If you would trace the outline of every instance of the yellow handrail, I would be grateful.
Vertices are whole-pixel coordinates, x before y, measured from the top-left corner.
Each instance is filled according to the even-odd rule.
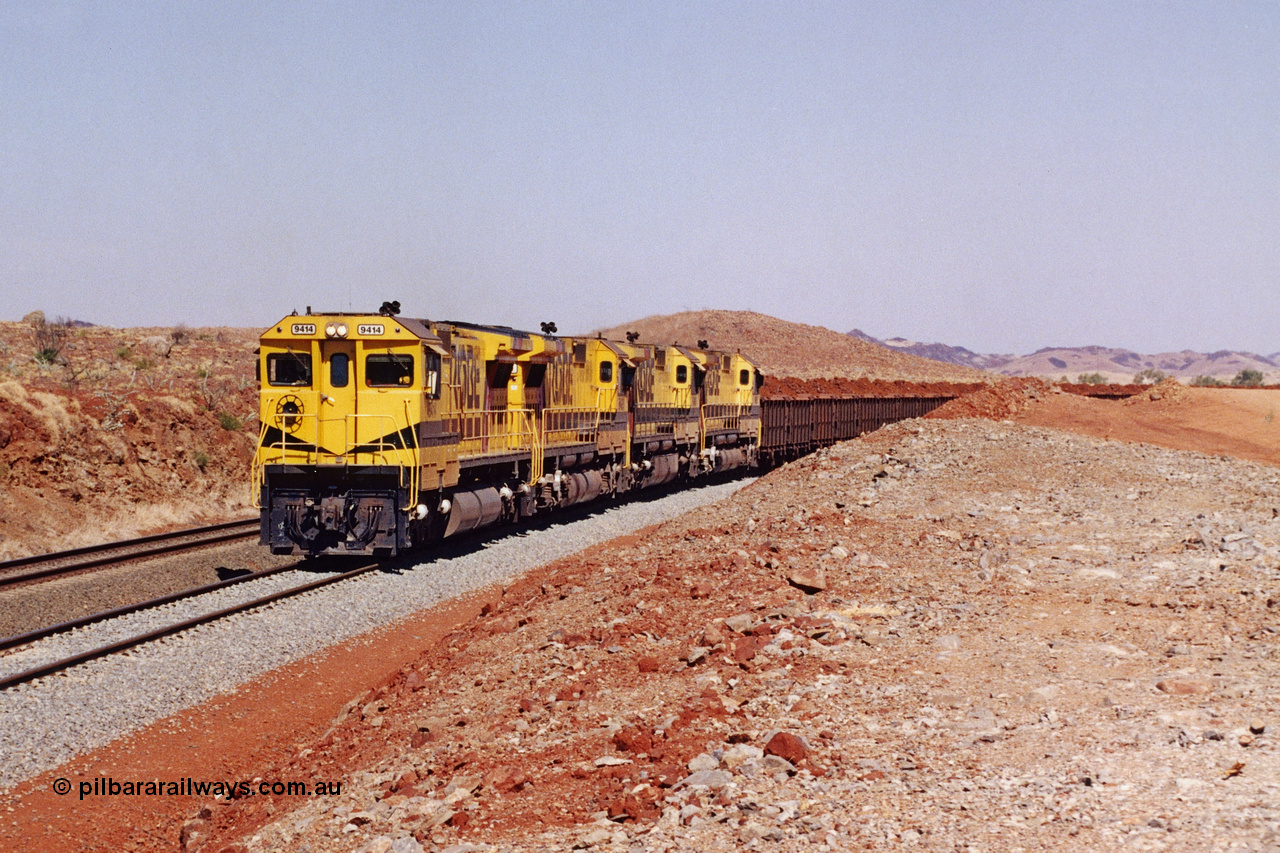
[[[533,450],[538,445],[538,437],[533,425],[532,411],[524,409],[504,409],[498,410],[465,412],[457,415],[460,436],[459,459],[473,458],[494,453],[521,452]]]

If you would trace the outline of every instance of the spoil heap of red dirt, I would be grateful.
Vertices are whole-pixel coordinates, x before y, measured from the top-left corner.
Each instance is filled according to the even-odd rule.
[[[761,392],[763,399],[802,399],[820,397],[873,397],[877,398],[946,396],[955,397],[983,388],[984,384],[974,383],[889,381],[884,380],[835,378],[819,379],[802,379],[794,377],[782,377],[767,380]]]
[[[707,310],[649,317],[600,331],[603,337],[623,340],[628,331],[639,332],[641,343],[695,345],[700,340],[706,340],[711,348],[731,352],[738,351],[754,360],[767,377],[790,376],[811,379],[831,377],[966,383],[991,381],[992,375],[985,372],[902,353],[824,328],[795,323],[748,311]]]
[[[1107,396],[1115,398],[1131,396],[1141,393],[1146,389],[1153,386],[1129,384],[1091,384],[1069,383],[1057,383],[1057,387],[1065,392],[1079,395],[1092,397]]]
[[[1057,391],[1053,386],[1043,380],[1034,378],[1016,378],[1001,381],[984,387],[946,403],[925,417],[939,419],[970,418],[976,417],[1000,420],[1008,418],[1027,408],[1033,402]]]
[[[1172,401],[1186,399],[1189,389],[1171,377],[1155,385],[1141,389],[1136,393],[1125,400],[1126,404],[1132,404],[1144,402],[1154,402],[1164,400]]]

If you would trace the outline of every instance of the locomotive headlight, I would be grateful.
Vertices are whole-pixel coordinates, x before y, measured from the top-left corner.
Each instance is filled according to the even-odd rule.
[[[342,338],[346,338],[349,330],[347,324],[343,323],[339,323],[337,326],[337,333],[338,337]]]
[[[333,323],[328,323],[325,327],[325,333],[326,337],[332,338],[337,336],[337,325]]]

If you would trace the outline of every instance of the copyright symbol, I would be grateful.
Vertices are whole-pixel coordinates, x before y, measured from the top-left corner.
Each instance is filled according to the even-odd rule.
[[[70,792],[71,788],[71,783],[68,779],[59,777],[54,781],[52,787],[54,792],[59,795],[64,795]]]

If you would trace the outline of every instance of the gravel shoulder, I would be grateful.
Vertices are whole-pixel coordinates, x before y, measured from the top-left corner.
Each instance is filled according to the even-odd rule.
[[[576,522],[527,530],[393,573],[376,573],[280,602],[261,610],[224,619],[110,658],[89,662],[70,671],[7,690],[0,694],[0,750],[7,758],[0,766],[0,781],[12,803],[33,785],[15,791],[12,786],[87,752],[149,727],[162,729],[170,716],[219,696],[241,690],[249,681],[351,639],[391,626],[433,606],[502,582],[556,559],[681,514],[742,488],[741,480],[607,508]],[[0,657],[5,667],[16,669],[79,649],[101,645],[116,637],[247,599],[288,583],[284,575],[239,585],[228,590],[73,631]],[[14,819],[7,828],[0,824],[0,842],[28,843],[22,833],[26,822]],[[55,847],[77,846],[87,841],[58,827]],[[52,839],[32,840],[30,849],[47,849]],[[117,849],[104,839],[102,849]]]

